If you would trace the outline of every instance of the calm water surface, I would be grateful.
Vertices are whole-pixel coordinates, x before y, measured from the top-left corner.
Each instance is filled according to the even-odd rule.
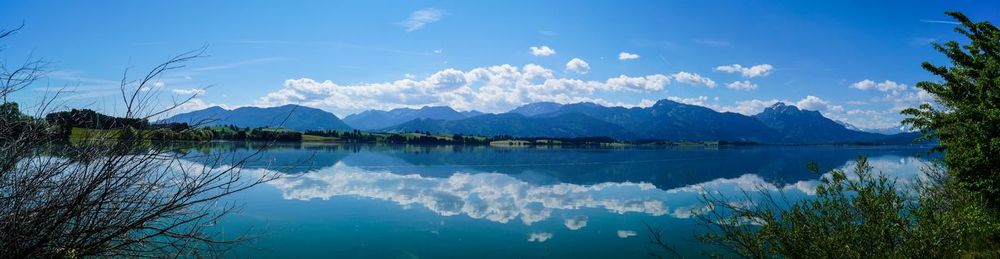
[[[289,176],[242,192],[229,198],[244,205],[242,210],[214,226],[227,237],[250,232],[261,237],[234,249],[229,257],[300,258],[332,257],[343,258],[650,258],[646,224],[662,228],[673,246],[687,257],[699,257],[702,251],[711,249],[693,239],[703,228],[693,214],[705,206],[698,201],[703,189],[736,196],[742,188],[762,187],[786,193],[794,199],[812,196],[818,175],[805,170],[810,160],[825,168],[849,168],[856,157],[866,154],[878,171],[908,180],[918,175],[927,148],[913,147],[765,147],[588,149],[584,148],[515,148],[440,146],[314,145],[279,145],[248,166],[247,174],[277,172]],[[246,144],[218,143],[207,149],[248,155]]]

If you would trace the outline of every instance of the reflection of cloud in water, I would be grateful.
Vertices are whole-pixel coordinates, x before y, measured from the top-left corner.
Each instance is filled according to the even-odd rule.
[[[577,230],[582,228],[586,226],[588,222],[588,217],[584,216],[577,216],[575,217],[566,219],[564,223],[565,226],[571,230]]]
[[[617,236],[620,238],[627,238],[638,235],[636,231],[628,230],[618,230],[617,232]]]
[[[554,234],[546,232],[545,232],[542,232],[538,233],[530,233],[529,236],[528,241],[531,242],[544,242],[552,238]]]
[[[585,208],[603,208],[615,213],[638,212],[653,215],[666,215],[667,209],[664,203],[664,193],[647,183],[604,183],[593,185],[559,184],[542,186],[534,186],[508,175],[491,173],[471,174],[457,173],[445,178],[424,177],[417,175],[401,175],[383,171],[368,171],[338,164],[333,167],[295,177],[279,179],[270,183],[281,189],[286,199],[327,199],[333,196],[350,195],[393,201],[401,205],[420,204],[441,215],[447,216],[465,214],[473,218],[480,218],[503,223],[516,219],[529,224],[549,218],[553,210],[567,210]]]
[[[395,174],[389,171],[371,171],[338,163],[333,166],[299,176],[279,179],[269,183],[280,189],[285,199],[307,200],[312,199],[328,199],[334,196],[357,196],[391,201],[404,206],[420,205],[442,216],[465,215],[469,217],[503,223],[518,219],[528,225],[547,219],[557,210],[576,210],[586,208],[597,208],[620,214],[634,212],[657,216],[668,215],[678,218],[689,218],[700,211],[708,210],[700,201],[702,191],[710,191],[734,197],[743,191],[759,189],[787,191],[791,195],[814,195],[817,180],[802,181],[782,186],[776,186],[753,174],[747,174],[734,178],[722,178],[698,184],[667,190],[661,190],[648,183],[603,183],[588,185],[562,183],[550,185],[534,185],[505,174],[489,173],[457,173],[445,178],[426,177],[414,174],[408,175]],[[869,160],[877,171],[882,171],[892,176],[910,178],[916,175],[921,165],[916,159],[907,158],[898,160]],[[587,218],[582,215],[564,220],[565,227],[573,230],[583,228],[587,223]],[[853,162],[845,164],[842,168],[853,168]]]

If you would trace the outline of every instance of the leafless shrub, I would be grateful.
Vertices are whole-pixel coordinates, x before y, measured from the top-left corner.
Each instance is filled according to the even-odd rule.
[[[119,125],[117,137],[75,141],[71,144],[48,139],[46,121],[20,114],[16,104],[6,102],[8,96],[29,86],[44,74],[44,62],[32,59],[18,67],[0,66],[0,92],[4,106],[0,130],[0,194],[0,256],[14,258],[107,256],[150,257],[170,257],[212,255],[225,250],[228,245],[243,238],[222,239],[209,227],[237,207],[233,203],[220,204],[220,198],[270,180],[278,176],[242,173],[241,167],[261,151],[247,157],[236,157],[217,154],[184,155],[172,151],[169,145],[150,144],[127,125]],[[184,63],[201,56],[204,48],[176,56],[157,66],[138,80],[122,79],[121,87],[126,119],[147,119],[179,107],[192,98],[181,99],[163,107],[154,105],[158,100],[148,88],[165,72],[182,67]],[[35,112],[43,115],[57,95],[46,96]],[[0,30],[0,39],[14,34],[17,30]]]

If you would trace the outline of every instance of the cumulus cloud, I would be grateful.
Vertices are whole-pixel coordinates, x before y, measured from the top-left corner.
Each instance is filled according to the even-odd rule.
[[[696,73],[684,72],[682,71],[671,75],[672,79],[677,82],[682,83],[698,86],[698,85],[702,85],[710,88],[714,88],[716,86],[716,82],[709,78],[703,77]]]
[[[568,62],[565,67],[566,70],[569,71],[575,72],[579,74],[585,74],[589,72],[590,68],[589,64],[585,61],[581,59],[577,58],[574,58]]]
[[[541,56],[541,57],[553,55],[556,53],[555,50],[547,46],[542,45],[544,46],[533,46],[528,49],[530,49],[530,53],[535,56]]]
[[[552,238],[553,234],[552,233],[544,232],[540,232],[536,233],[530,233],[529,236],[528,241],[531,242],[544,242]]]
[[[701,96],[693,98],[683,98],[675,96],[670,96],[666,99],[680,103],[692,105],[705,106],[709,106],[706,102],[709,98],[706,96]]]
[[[896,92],[906,90],[908,86],[892,81],[888,80],[878,83],[870,79],[866,79],[852,84],[851,83],[850,87],[855,89],[864,90],[877,90],[883,92]]]
[[[757,88],[757,84],[755,84],[747,80],[743,80],[745,81],[735,81],[727,85],[727,88],[738,90],[752,90]]]
[[[447,105],[459,110],[477,110],[487,112],[503,112],[527,103],[545,101],[563,103],[592,102],[604,105],[623,106],[638,106],[633,103],[612,102],[595,96],[602,92],[651,92],[662,91],[672,81],[669,76],[658,74],[642,76],[629,76],[623,75],[602,81],[555,77],[553,70],[532,63],[521,67],[506,65],[474,68],[470,70],[445,69],[434,73],[422,79],[406,78],[389,82],[354,84],[340,84],[329,81],[320,81],[308,78],[287,79],[282,88],[259,98],[256,104],[260,106],[274,106],[292,103],[326,109],[340,115],[344,115],[370,109],[418,108],[422,106]]]
[[[733,64],[731,65],[727,65],[719,66],[714,69],[717,71],[721,71],[729,73],[738,73],[745,77],[750,78],[763,76],[767,76],[772,71],[773,67],[769,64],[762,64],[749,67],[744,67],[739,64]]]
[[[939,104],[934,96],[922,89],[908,86],[904,84],[889,80],[878,82],[869,79],[865,79],[854,83],[848,87],[865,91],[877,91],[884,96],[870,99],[867,103],[887,103],[893,106],[887,111],[890,113],[897,113],[907,108],[915,107],[926,103],[937,107]],[[885,126],[881,128],[898,126],[899,122],[898,115],[894,120],[884,120],[890,123],[879,123]],[[869,122],[858,122],[866,125]],[[879,117],[876,119],[884,119],[887,117]]]
[[[627,238],[632,237],[637,235],[637,233],[636,231],[628,230],[618,230],[617,232],[617,236],[620,238]]]
[[[838,105],[834,105],[820,98],[815,96],[810,95],[794,103],[798,108],[807,110],[826,111],[842,112],[844,110],[842,106]]]
[[[627,60],[638,59],[640,56],[637,54],[630,53],[626,52],[620,52],[618,56],[618,59],[621,60]]]
[[[642,77],[632,77],[621,75],[618,77],[608,79],[605,84],[607,89],[615,91],[620,90],[653,91],[658,91],[663,90],[665,85],[669,84],[670,78],[664,75],[658,74]]]
[[[440,20],[444,14],[444,11],[438,9],[432,8],[424,8],[416,11],[412,13],[409,18],[399,23],[400,25],[404,27],[407,32],[415,31],[423,28],[425,25],[436,22]]]
[[[175,108],[172,112],[177,113],[185,112],[190,111],[201,110],[210,107],[203,99],[197,98],[193,98]]]
[[[732,106],[721,107],[716,110],[734,112],[746,115],[753,115],[761,112],[766,108],[771,106],[780,101],[776,99],[764,100],[753,99],[749,100],[739,101]]]
[[[588,217],[584,216],[580,215],[582,216],[578,216],[571,218],[569,218],[564,221],[564,225],[571,230],[578,230],[586,226],[588,222]]]

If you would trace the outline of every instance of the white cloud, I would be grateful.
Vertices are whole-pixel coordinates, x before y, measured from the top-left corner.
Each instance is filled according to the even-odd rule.
[[[738,101],[734,106],[722,107],[716,110],[734,112],[746,115],[753,115],[761,112],[766,108],[771,106],[780,101],[775,99],[768,100],[764,100],[752,99],[753,100]]]
[[[672,79],[678,82],[697,86],[698,85],[702,85],[706,86],[710,88],[714,88],[717,84],[711,78],[703,77],[696,73],[684,72],[682,71],[671,75]]]
[[[627,238],[632,237],[637,235],[637,233],[636,231],[628,230],[618,230],[617,232],[617,236],[620,238]]]
[[[542,232],[538,233],[530,233],[529,236],[528,241],[531,242],[544,242],[552,238],[554,234],[546,232],[545,232]]]
[[[705,106],[707,107],[706,101],[709,99],[707,96],[701,96],[694,98],[683,98],[675,96],[670,96],[666,99],[680,103],[692,105]]]
[[[530,49],[530,53],[535,56],[548,56],[556,54],[555,50],[547,46],[542,45],[544,46],[533,46],[528,49]]]
[[[642,99],[639,104],[634,107],[639,107],[646,108],[651,107],[656,104],[656,100],[646,99]],[[626,107],[628,108],[627,105]]]
[[[851,83],[850,87],[855,89],[866,90],[877,90],[883,92],[897,92],[907,90],[907,85],[888,80],[878,83],[870,79],[866,79],[852,84]]]
[[[661,74],[652,75],[643,77],[630,77],[623,75],[613,78],[609,78],[604,85],[608,86],[609,90],[619,90],[623,89],[639,91],[659,91],[664,89],[665,85],[670,84],[670,78]]]
[[[815,96],[810,95],[795,103],[795,107],[796,106],[801,109],[809,110],[822,111],[820,112],[828,111],[841,112],[844,110],[842,106],[838,105],[833,105],[826,101],[820,98]]]
[[[439,54],[443,53],[443,49],[435,49],[433,52],[433,53],[438,54]]]
[[[193,98],[177,107],[170,112],[175,113],[180,113],[190,111],[201,110],[210,107],[205,101],[199,98]]]
[[[399,23],[400,25],[404,27],[407,32],[415,31],[423,28],[427,24],[433,23],[439,21],[444,14],[442,10],[431,8],[424,9],[418,10],[411,14],[409,18]]]
[[[638,59],[640,56],[637,54],[630,53],[626,52],[620,52],[618,56],[618,59],[621,60],[627,60]]]
[[[745,81],[735,81],[727,85],[727,88],[738,90],[752,90],[757,88],[757,84],[755,84],[747,80],[743,80]]]
[[[182,95],[202,95],[206,92],[204,91],[206,90],[197,88],[187,89],[182,89],[178,88],[180,89],[174,89],[170,90],[175,94]]]
[[[409,77],[389,82],[353,84],[340,84],[329,81],[320,81],[308,78],[290,79],[286,80],[283,87],[258,99],[256,106],[275,106],[287,104],[297,104],[326,109],[340,116],[370,109],[418,108],[422,106],[447,105],[459,110],[477,110],[487,112],[503,112],[527,103],[545,101],[562,103],[591,102],[606,105],[635,107],[644,104],[613,102],[597,97],[602,92],[620,92],[624,91],[641,93],[662,91],[672,81],[670,76],[659,74],[640,76],[621,76],[609,78],[604,81],[557,78],[552,70],[535,64],[530,64],[520,67],[505,65],[474,68],[470,70],[444,69],[422,79]]]
[[[578,73],[579,74],[585,74],[589,72],[590,68],[589,64],[585,61],[581,59],[577,58],[574,58],[568,62],[565,67],[566,70]]]
[[[717,71],[721,71],[731,73],[740,73],[744,77],[750,78],[763,76],[767,76],[773,70],[773,66],[769,64],[762,64],[749,67],[744,67],[739,64],[733,64],[731,65],[727,65],[719,66],[714,69]]]
[[[588,217],[584,216],[576,216],[576,217],[565,219],[564,224],[565,226],[571,230],[578,230],[586,226],[588,222]]]

